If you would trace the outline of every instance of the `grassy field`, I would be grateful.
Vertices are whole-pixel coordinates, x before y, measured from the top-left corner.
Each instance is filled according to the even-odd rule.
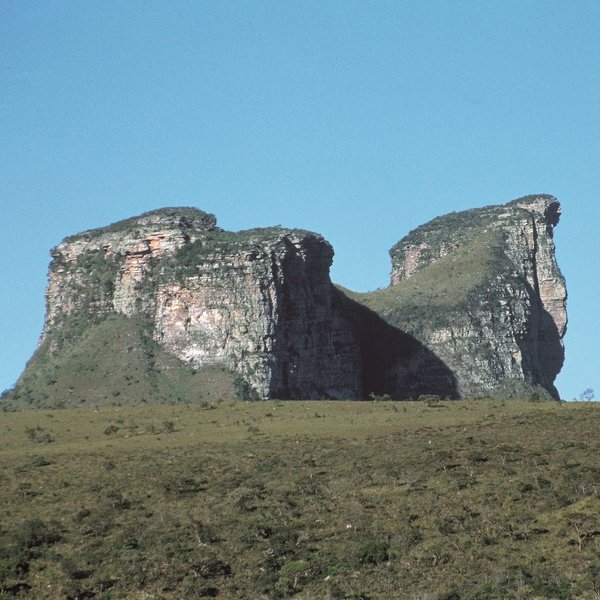
[[[484,401],[427,403],[357,402],[269,402],[241,403],[110,406],[0,413],[0,598],[185,599],[189,598],[406,599],[425,600],[532,598],[600,599],[600,406],[588,403],[547,403]]]

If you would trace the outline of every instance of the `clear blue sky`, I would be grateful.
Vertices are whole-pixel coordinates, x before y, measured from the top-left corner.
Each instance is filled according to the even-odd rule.
[[[387,250],[411,229],[437,215],[541,192],[557,195],[563,206],[563,218],[556,232],[559,263],[567,279],[570,296],[565,365],[557,383],[562,396],[568,400],[590,386],[600,395],[596,334],[600,280],[598,276],[600,209],[600,2],[596,0],[306,1],[49,1],[3,0],[0,4],[0,191],[1,223],[0,390],[12,385],[30,357],[42,329],[48,250],[67,235],[162,206],[191,205],[216,214],[221,226],[231,230],[278,224],[320,231],[336,248],[332,279],[355,290],[387,286],[390,267]]]

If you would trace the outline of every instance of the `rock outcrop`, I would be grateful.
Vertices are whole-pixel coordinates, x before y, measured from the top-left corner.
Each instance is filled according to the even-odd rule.
[[[215,217],[192,209],[163,209],[107,227],[68,238],[53,249],[47,297],[47,314],[43,338],[52,337],[55,350],[59,350],[61,326],[65,320],[88,322],[114,312],[130,317],[141,316],[149,323],[152,337],[166,350],[196,368],[221,365],[244,378],[248,393],[260,397],[299,398],[356,398],[361,396],[360,359],[354,337],[348,323],[333,307],[333,289],[328,276],[334,250],[321,236],[305,231],[278,228],[250,230],[238,233],[225,232],[217,228]]]
[[[214,216],[192,208],[162,209],[67,238],[51,251],[45,325],[39,348],[16,387],[16,394],[32,405],[50,405],[57,388],[75,399],[82,377],[64,375],[81,368],[80,356],[101,347],[113,349],[115,363],[136,357],[136,369],[110,369],[110,361],[103,357],[104,374],[121,373],[123,381],[112,390],[113,397],[138,385],[140,397],[167,390],[170,397],[180,397],[181,381],[192,382],[198,369],[213,369],[212,373],[232,373],[234,387],[247,398],[364,398],[373,393],[405,399],[427,394],[454,397],[540,393],[558,397],[553,382],[563,363],[562,338],[566,329],[565,285],[554,256],[553,230],[561,214],[557,200],[550,196],[530,196],[506,204],[442,216],[413,231],[391,249],[392,279],[390,287],[363,295],[333,287],[328,274],[334,250],[318,233],[276,227],[231,233],[219,229]],[[89,361],[84,369],[101,376]],[[183,373],[181,364],[193,368],[194,374]],[[96,391],[87,389],[85,396],[97,398]],[[58,377],[68,383],[54,388]],[[189,389],[182,397],[195,396]]]
[[[558,397],[553,381],[563,365],[564,353],[562,341],[567,325],[565,283],[556,261],[552,230],[559,221],[560,205],[553,196],[537,195],[522,198],[500,206],[492,206],[439,217],[411,232],[391,249],[392,267],[391,288],[363,296],[362,300],[395,326],[412,334],[445,363],[456,377],[459,395],[467,396],[524,394],[539,386],[554,397]]]

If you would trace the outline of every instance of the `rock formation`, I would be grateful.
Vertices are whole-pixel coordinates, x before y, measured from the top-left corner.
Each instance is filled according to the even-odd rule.
[[[391,288],[362,296],[361,300],[397,327],[412,334],[445,363],[456,377],[459,395],[465,396],[525,394],[538,385],[554,397],[559,397],[552,383],[563,365],[564,353],[562,342],[567,323],[565,283],[555,260],[553,230],[560,217],[560,205],[553,196],[538,195],[521,198],[501,206],[492,206],[439,217],[411,232],[391,249],[392,267]]]
[[[90,231],[68,238],[53,249],[47,297],[47,315],[43,337],[54,337],[54,349],[58,350],[60,328],[65,319],[79,318],[88,321],[116,312],[130,317],[141,315],[151,324],[151,335],[163,348],[195,368],[222,365],[244,378],[251,392],[259,397],[302,398],[355,398],[361,395],[359,359],[353,334],[345,320],[333,310],[333,290],[328,276],[333,254],[331,247],[321,236],[305,231],[278,228],[250,230],[238,233],[225,232],[217,228],[215,217],[193,209],[163,209],[105,228]]]
[[[392,286],[372,293],[356,294],[333,287],[328,276],[334,250],[318,233],[280,228],[256,229],[234,233],[218,229],[214,216],[192,208],[163,209],[67,238],[51,251],[45,326],[38,351],[15,388],[31,404],[51,404],[52,390],[31,382],[53,381],[68,369],[56,357],[81,355],[94,338],[108,345],[110,327],[117,327],[124,346],[115,353],[130,354],[126,339],[140,338],[137,354],[145,360],[142,371],[154,374],[160,361],[167,380],[180,368],[157,356],[162,351],[194,369],[223,368],[232,373],[237,387],[248,398],[365,398],[369,393],[384,394],[400,399],[429,394],[454,397],[480,395],[529,393],[537,386],[556,397],[553,381],[563,362],[562,337],[566,328],[565,285],[555,260],[552,233],[560,215],[559,203],[551,196],[531,196],[507,204],[447,215],[416,229],[392,248]],[[90,328],[108,322],[91,335]],[[87,346],[74,347],[82,339]],[[146,339],[157,346],[149,349]]]

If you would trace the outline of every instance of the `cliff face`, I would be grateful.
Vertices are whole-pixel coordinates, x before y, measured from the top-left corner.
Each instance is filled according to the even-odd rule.
[[[113,225],[88,231],[67,238],[51,251],[52,260],[49,271],[49,281],[46,292],[46,315],[42,340],[52,333],[69,317],[78,317],[83,320],[97,318],[113,311],[132,316],[140,312],[141,308],[153,302],[143,284],[154,275],[153,268],[162,258],[173,254],[194,239],[209,232],[219,232],[214,216],[195,209],[163,209],[120,222]]]
[[[552,196],[530,196],[506,204],[446,215],[417,228],[392,248],[392,281],[390,287],[361,295],[334,287],[328,276],[334,250],[321,236],[306,231],[274,228],[229,233],[218,228],[214,216],[195,209],[163,209],[64,239],[51,253],[46,318],[40,346],[15,388],[14,401],[34,405],[54,405],[67,397],[70,402],[109,402],[121,394],[137,397],[140,402],[161,398],[188,400],[212,394],[229,395],[234,386],[244,398],[364,398],[373,393],[404,399],[429,394],[453,397],[529,395],[532,391],[557,397],[553,382],[563,363],[562,339],[566,326],[566,285],[555,261],[553,231],[559,220],[560,206]]]
[[[84,233],[67,239],[53,249],[47,293],[47,314],[42,342],[48,337],[53,351],[60,351],[61,329],[65,320],[85,323],[115,312],[131,317],[141,316],[149,323],[152,337],[161,347],[194,367],[223,366],[243,376],[249,393],[259,397],[306,398],[357,398],[362,394],[358,353],[352,331],[341,315],[334,312],[329,270],[333,255],[330,245],[320,236],[308,232],[276,228],[232,233],[217,229],[214,217],[193,209],[164,209],[105,228]]]
[[[552,230],[559,222],[560,206],[554,197],[541,195],[522,198],[501,206],[492,206],[439,217],[413,231],[391,249],[392,266],[391,287],[378,295],[367,295],[366,302],[396,326],[411,333],[435,353],[456,376],[459,394],[463,396],[522,393],[538,385],[557,398],[554,381],[563,364],[564,354],[562,341],[567,325],[565,283],[556,261]]]

